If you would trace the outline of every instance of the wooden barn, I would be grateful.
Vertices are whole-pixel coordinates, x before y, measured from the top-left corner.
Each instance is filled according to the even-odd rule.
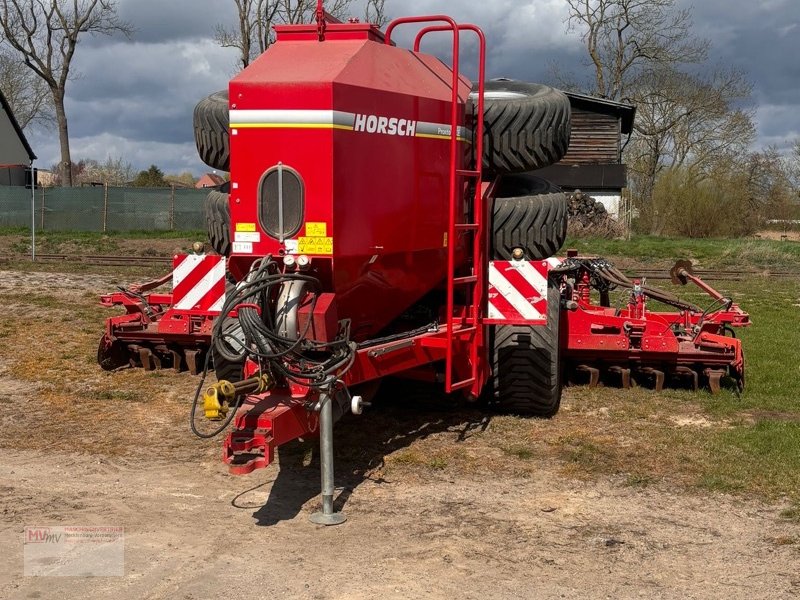
[[[622,191],[627,185],[627,174],[626,165],[622,163],[622,148],[632,132],[636,108],[631,105],[571,92],[566,92],[571,104],[572,114],[571,140],[567,153],[561,161],[536,173],[558,185],[568,193],[578,189],[602,201],[611,215],[618,216]]]

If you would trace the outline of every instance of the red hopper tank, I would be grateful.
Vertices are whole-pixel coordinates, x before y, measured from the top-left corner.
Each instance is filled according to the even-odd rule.
[[[452,80],[452,71],[437,58],[384,44],[383,33],[369,24],[328,24],[322,41],[317,25],[277,27],[277,42],[230,83],[231,197],[233,248],[230,264],[234,275],[242,278],[255,258],[267,255],[308,256],[328,291],[336,292],[339,318],[352,318],[354,340],[370,338],[445,278],[447,266]],[[459,111],[461,124],[472,83],[461,77]],[[462,129],[460,163],[468,157],[468,130]]]

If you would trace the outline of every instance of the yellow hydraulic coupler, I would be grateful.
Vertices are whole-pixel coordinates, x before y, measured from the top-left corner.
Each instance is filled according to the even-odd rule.
[[[237,397],[252,393],[262,393],[272,387],[272,381],[268,375],[264,374],[234,383],[224,380],[220,381],[208,388],[204,394],[204,413],[207,420],[218,421],[224,419],[231,405]]]

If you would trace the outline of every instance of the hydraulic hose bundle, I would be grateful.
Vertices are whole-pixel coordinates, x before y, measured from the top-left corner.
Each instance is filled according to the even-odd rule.
[[[562,273],[576,271],[583,267],[591,274],[592,286],[599,290],[611,290],[617,287],[629,289],[633,289],[635,284],[607,259],[568,258],[554,271]],[[679,309],[697,313],[704,312],[701,308],[694,304],[682,300],[672,293],[656,287],[646,285],[642,285],[641,289],[648,297]]]
[[[356,343],[349,340],[349,321],[343,321],[339,333],[334,341],[324,342],[306,339],[312,322],[310,318],[299,332],[287,330],[286,323],[290,312],[297,309],[307,290],[312,314],[322,287],[318,279],[303,273],[280,272],[279,264],[269,256],[254,262],[249,275],[228,294],[221,312],[223,317],[216,321],[213,334],[213,343],[218,354],[230,361],[243,361],[248,358],[259,364],[261,372],[284,378],[289,381],[317,389],[329,388],[350,368],[355,358]],[[299,294],[291,300],[292,306],[277,306],[281,290],[293,283],[298,283]],[[238,328],[229,315],[235,310],[238,314]]]

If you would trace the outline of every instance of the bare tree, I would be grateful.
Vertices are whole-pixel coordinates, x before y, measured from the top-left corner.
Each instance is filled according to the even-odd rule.
[[[568,31],[579,31],[586,47],[594,78],[593,93],[598,96],[615,100],[627,98],[629,83],[645,68],[703,62],[707,58],[708,41],[695,39],[691,34],[692,21],[690,9],[675,10],[676,0],[565,0],[569,7]]]
[[[118,18],[114,0],[0,0],[0,27],[4,37],[3,43],[17,53],[27,67],[46,84],[52,97],[58,129],[61,155],[60,169],[62,185],[69,186],[73,185],[67,114],[64,105],[67,83],[70,78],[70,68],[80,38],[84,33],[110,35],[119,32],[130,35],[131,27]]]
[[[273,26],[280,24],[294,24],[312,22],[317,4],[316,0],[233,0],[237,10],[238,22],[235,28],[229,28],[221,24],[215,27],[215,39],[220,46],[239,49],[241,67],[245,68],[274,42]],[[344,18],[353,0],[332,0],[327,3],[326,8],[327,12],[337,18]]]
[[[15,117],[21,128],[36,127],[51,128],[55,123],[55,118],[52,101],[52,96],[45,82],[28,69],[14,52],[0,47],[0,89],[8,102]]]
[[[749,97],[751,85],[740,71],[729,69],[717,70],[706,76],[690,75],[668,67],[656,67],[640,75],[636,80],[631,92],[637,107],[637,115],[634,127],[634,140],[626,153],[637,194],[644,201],[650,198],[658,175],[662,170],[679,168],[690,177],[701,177],[706,175],[716,162],[728,158],[740,160],[744,157],[755,136],[752,113],[736,106]]]
[[[261,0],[234,0],[238,15],[238,30],[228,28],[220,24],[215,27],[215,39],[220,46],[236,48],[240,53],[241,68],[246,68],[255,57],[264,52],[271,42],[271,27],[276,18],[279,5],[279,1]]]
[[[699,180],[707,178],[718,162],[742,160],[755,134],[751,112],[739,107],[749,98],[751,86],[742,72],[731,69],[688,68],[706,62],[710,43],[692,35],[691,9],[679,9],[677,0],[564,0],[569,8],[568,30],[579,33],[587,51],[587,65],[591,71],[591,83],[582,89],[598,96],[634,104],[637,108],[633,137],[625,152],[635,199],[644,208],[652,198],[658,176],[666,170]]]
[[[388,23],[389,19],[386,13],[385,5],[386,0],[368,0],[366,4],[364,16],[366,22],[374,24],[381,28]]]
[[[800,137],[794,141],[793,151],[790,160],[791,165],[790,169],[793,187],[796,193],[797,200],[800,201]]]
[[[131,164],[120,157],[114,158],[109,156],[103,164],[98,161],[93,159],[84,159],[77,162],[75,170],[73,168],[75,183],[81,185],[100,183],[107,184],[113,186],[124,186],[134,179],[136,172]]]

